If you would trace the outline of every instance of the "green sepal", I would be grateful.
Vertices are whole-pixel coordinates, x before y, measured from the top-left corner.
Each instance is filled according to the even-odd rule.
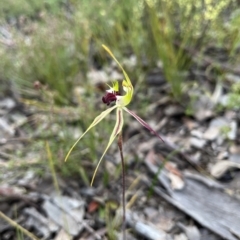
[[[124,122],[123,116],[123,112],[122,108],[117,108],[116,115],[116,123],[112,133],[109,139],[109,141],[106,148],[101,157],[95,169],[91,182],[91,187],[92,185],[94,180],[98,169],[107,151],[113,142],[116,137],[122,130],[122,129]]]
[[[104,111],[94,119],[94,120],[88,128],[77,140],[70,149],[67,154],[65,158],[65,160],[66,162],[69,157],[69,156],[74,148],[77,144],[84,136],[89,130],[95,126],[105,118],[110,112],[116,108],[118,107],[116,105]]]

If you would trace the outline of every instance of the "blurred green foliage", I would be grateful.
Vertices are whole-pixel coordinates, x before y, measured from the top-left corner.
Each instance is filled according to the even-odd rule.
[[[239,83],[235,83],[232,85],[230,90],[231,90],[228,95],[227,102],[226,101],[226,106],[228,109],[232,109],[239,110],[240,106],[240,83],[238,82]]]
[[[5,2],[0,11],[1,34],[3,34],[2,28],[8,30],[12,44],[0,44],[1,59],[0,64],[0,78],[14,82],[23,93],[27,89],[32,89],[34,81],[39,81],[43,84],[48,86],[47,90],[53,93],[53,104],[68,105],[73,101],[75,87],[79,86],[86,90],[80,95],[79,107],[80,117],[77,123],[80,129],[85,129],[94,118],[98,105],[96,99],[101,99],[87,75],[88,71],[93,65],[103,66],[108,59],[100,44],[108,45],[120,61],[132,54],[137,57],[137,65],[134,70],[129,66],[124,66],[128,72],[137,88],[143,83],[142,73],[159,65],[162,66],[165,77],[171,86],[172,94],[176,100],[180,100],[185,91],[183,87],[187,72],[192,63],[191,50],[201,53],[207,46],[213,43],[218,46],[223,47],[227,50],[230,56],[234,58],[237,54],[240,39],[239,28],[240,15],[239,10],[231,11],[238,8],[237,2],[233,0],[205,0],[201,1],[189,0],[177,0],[173,1],[165,0],[104,0],[100,1],[90,0],[53,0],[49,1],[29,0],[10,0]],[[53,155],[60,170],[69,176],[74,171],[81,174],[87,184],[88,179],[83,170],[79,168],[79,160],[85,145],[89,150],[84,159],[98,160],[97,150],[107,142],[106,137],[111,130],[112,126],[106,119],[101,131],[97,133],[93,132],[93,136],[85,139],[81,146],[75,150],[80,152],[70,159],[68,164],[62,165],[58,162],[58,156],[54,154],[60,149],[67,151],[74,141],[72,136],[65,136],[63,141],[57,141],[50,143]],[[139,108],[148,102],[144,94],[143,103],[138,102]],[[46,100],[47,94],[42,99]],[[62,126],[63,132],[66,126]]]
[[[186,72],[191,64],[191,56],[187,54],[186,49],[196,49],[200,52],[209,41],[224,45],[227,37],[229,42],[229,50],[233,55],[239,40],[239,32],[237,26],[239,13],[234,14],[231,21],[226,20],[228,9],[235,4],[233,0],[207,0],[203,1],[185,0],[170,1],[166,0],[136,0],[130,1],[124,0],[118,1],[112,0],[106,1],[84,0],[79,1],[73,0],[66,1],[54,0],[50,1],[24,0],[6,1],[1,11],[1,21],[3,25],[9,24],[14,42],[14,49],[1,49],[2,59],[0,67],[2,77],[13,80],[20,83],[24,82],[33,82],[37,80],[47,84],[57,92],[56,97],[58,102],[66,104],[71,101],[71,95],[74,84],[79,82],[79,74],[83,74],[82,85],[84,85],[85,75],[94,56],[101,56],[102,61],[106,57],[101,48],[102,43],[109,45],[118,58],[122,58],[128,52],[134,53],[137,57],[139,68],[143,63],[143,59],[148,62],[149,69],[161,61],[165,76],[171,85],[174,96],[178,99],[182,96],[182,85],[184,81]],[[226,23],[232,26],[226,27]]]
[[[50,12],[54,12],[59,10],[59,7],[60,3],[63,3],[63,0],[41,0],[43,1],[35,0],[10,0],[3,2],[5,3],[1,5],[0,12],[0,16],[2,21],[4,17],[5,18],[9,20],[11,18],[23,16],[26,17],[32,17],[32,18],[36,17],[36,14],[43,10],[47,10]]]

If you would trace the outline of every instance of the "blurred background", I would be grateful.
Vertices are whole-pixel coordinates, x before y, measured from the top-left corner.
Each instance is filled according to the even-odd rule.
[[[117,216],[116,212],[121,203],[121,166],[115,142],[111,148],[97,174],[94,190],[89,187],[91,177],[114,126],[114,114],[105,119],[84,137],[74,150],[67,163],[63,161],[71,146],[99,113],[107,108],[101,99],[112,80],[122,80],[124,75],[100,45],[104,44],[108,46],[123,66],[133,82],[135,94],[129,109],[133,110],[161,134],[192,156],[194,160],[189,166],[185,163],[177,167],[181,170],[194,166],[203,169],[205,177],[208,173],[218,179],[233,179],[227,168],[222,175],[211,170],[221,153],[223,159],[239,151],[239,133],[238,129],[240,98],[240,15],[239,0],[171,0],[43,0],[2,0],[0,11],[0,195],[5,200],[0,205],[0,210],[38,236],[45,239],[57,239],[59,229],[46,234],[35,226],[25,224],[30,214],[23,214],[23,207],[19,206],[22,198],[9,201],[8,194],[28,196],[29,191],[40,194],[35,203],[44,204],[45,196],[53,192],[76,199],[75,193],[80,194],[84,201],[84,217],[92,221],[91,229],[105,229],[100,238],[87,238],[81,237],[90,235],[91,230],[79,231],[69,234],[77,239],[116,239],[120,231],[119,222],[111,225],[109,218]],[[127,174],[127,190],[142,172],[148,174],[143,162],[146,154],[150,150],[143,145],[154,138],[129,116],[125,116],[124,137]],[[29,239],[18,228],[10,227],[0,228],[3,239]],[[169,155],[174,155],[177,148],[169,150],[160,158],[162,162],[169,161]],[[146,236],[141,238],[138,232],[135,239],[154,239]],[[148,201],[142,200],[140,206],[148,205]],[[150,182],[154,183],[153,177],[148,177]],[[142,192],[145,196],[147,187]]]

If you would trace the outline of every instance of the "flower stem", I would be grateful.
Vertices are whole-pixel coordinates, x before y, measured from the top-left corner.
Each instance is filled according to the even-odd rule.
[[[126,240],[126,212],[125,195],[125,167],[123,153],[123,149],[122,144],[123,146],[122,136],[122,132],[120,132],[118,138],[118,145],[120,153],[121,160],[122,166],[122,200],[123,216],[122,228],[123,234],[123,240]]]

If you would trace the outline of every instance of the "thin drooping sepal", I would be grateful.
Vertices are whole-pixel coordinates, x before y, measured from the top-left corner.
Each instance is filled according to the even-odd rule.
[[[66,162],[68,158],[74,148],[77,144],[84,136],[89,130],[95,126],[100,122],[113,110],[118,106],[114,106],[104,111],[94,119],[94,120],[88,128],[77,140],[70,149],[65,158],[65,160]]]
[[[109,139],[109,141],[106,148],[101,157],[95,169],[91,182],[91,187],[92,185],[96,175],[96,173],[104,156],[112,143],[116,137],[121,131],[123,126],[124,121],[123,117],[123,113],[122,108],[117,108],[116,115],[116,123],[112,133]]]
[[[136,114],[125,107],[123,109],[131,115],[142,125],[146,128],[152,133],[154,134],[160,139],[164,142],[162,138],[160,137],[158,133],[151,128],[148,123],[147,123],[137,115]]]

